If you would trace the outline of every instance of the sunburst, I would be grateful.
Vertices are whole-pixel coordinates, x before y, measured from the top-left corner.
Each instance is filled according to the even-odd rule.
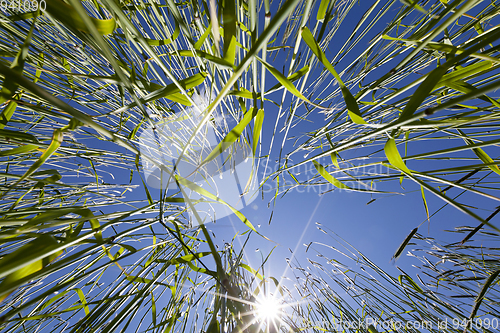
[[[279,319],[281,312],[281,305],[279,300],[275,297],[271,295],[266,295],[257,300],[256,304],[257,310],[257,318],[268,323],[272,321],[276,321]]]

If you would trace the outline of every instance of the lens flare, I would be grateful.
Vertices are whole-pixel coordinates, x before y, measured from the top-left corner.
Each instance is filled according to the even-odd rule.
[[[280,304],[278,300],[271,295],[262,298],[257,301],[257,315],[260,320],[271,321],[277,320],[280,313]]]

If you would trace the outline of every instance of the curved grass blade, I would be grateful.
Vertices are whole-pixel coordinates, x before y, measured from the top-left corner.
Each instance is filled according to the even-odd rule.
[[[63,251],[61,250],[54,253],[49,253],[60,244],[57,241],[53,236],[47,234],[43,234],[38,236],[34,240],[13,252],[7,255],[0,260],[0,272],[3,272],[14,269],[19,266],[22,266],[6,276],[0,284],[0,303],[12,292],[12,290],[20,286],[22,279],[40,270],[61,255]],[[29,262],[29,261],[33,256],[38,257],[45,252],[48,254],[41,259]]]
[[[302,77],[309,72],[310,69],[308,65],[307,65],[302,68],[289,76],[286,78],[291,82],[293,82],[297,80]],[[273,92],[282,86],[283,85],[279,83],[275,85],[272,88],[267,91],[266,90],[266,94]]]
[[[87,26],[82,19],[79,12],[72,6],[67,4],[60,0],[47,0],[46,2],[47,4],[46,11],[51,15],[60,21],[68,27],[77,30],[90,34],[90,31]],[[113,33],[116,27],[116,23],[114,18],[106,19],[97,19],[92,17],[88,17],[95,26],[98,32],[102,35],[107,35]]]
[[[228,148],[240,137],[244,130],[254,117],[258,115],[254,108],[250,108],[244,116],[242,120],[228,133],[223,139],[202,162],[201,165],[205,164],[215,158]]]
[[[259,143],[260,139],[260,135],[262,128],[262,127],[264,120],[264,111],[263,109],[259,109],[255,118],[254,128],[253,133],[253,139],[252,146],[253,156],[256,156],[257,147]]]
[[[4,80],[0,95],[0,104],[3,104],[7,99],[11,99],[8,105],[2,111],[0,115],[0,129],[3,129],[14,113],[17,107],[16,101],[12,100],[19,85],[14,81],[8,80]],[[36,17],[32,24],[28,34],[25,40],[16,56],[13,61],[10,68],[18,73],[22,74],[24,69],[24,65],[29,52],[29,48],[31,41],[36,21]],[[21,92],[18,97],[20,98],[22,94]]]
[[[500,269],[491,274],[488,279],[483,286],[480,292],[477,296],[475,300],[475,303],[473,307],[466,326],[465,327],[463,333],[465,333],[468,331],[469,327],[472,323],[472,321],[476,315],[483,300],[489,288],[493,283],[497,277],[500,273]]]
[[[224,47],[223,54],[224,60],[230,64],[234,64],[236,55],[236,47],[237,40],[236,38],[237,34],[236,21],[236,16],[235,1],[224,1],[223,6],[223,17],[224,29],[223,33],[224,37]]]
[[[399,121],[405,121],[411,118],[415,112],[434,89],[438,84],[448,69],[448,67],[441,65],[434,69],[419,86],[413,94],[403,110],[399,118]]]
[[[257,58],[266,68],[280,83],[282,85],[291,93],[301,99],[308,103],[313,104],[314,104],[305,97],[293,84],[288,78],[275,68],[266,62],[259,58]],[[302,75],[304,74],[298,73],[298,75]]]
[[[332,176],[331,175],[321,164],[316,161],[312,161],[319,174],[329,182],[336,187],[342,189],[351,189],[351,188],[347,186]]]
[[[223,204],[227,206],[245,225],[253,231],[258,233],[254,226],[252,224],[241,212],[237,210],[215,195],[204,189],[198,185],[182,177],[175,175],[175,177],[180,184],[210,199]]]
[[[476,156],[489,168],[494,172],[500,175],[500,171],[499,167],[495,164],[494,160],[488,155],[480,148],[472,148],[473,151]],[[463,139],[467,145],[474,145],[473,141],[469,139],[465,133],[459,129],[456,130],[461,134],[461,135]]]
[[[401,244],[396,251],[392,258],[392,259],[397,260],[400,256],[404,250],[404,248],[405,248],[416,233],[418,230],[418,228],[414,228]]]
[[[344,83],[329,61],[310,31],[307,27],[304,27],[301,33],[304,40],[309,47],[316,56],[320,61],[336,79],[341,89],[348,111],[350,117],[353,122],[357,124],[366,124],[366,121],[363,119],[356,100]]]
[[[409,170],[406,165],[402,159],[397,148],[395,141],[393,138],[389,138],[384,147],[384,151],[386,156],[387,157],[390,164],[398,169],[403,171],[409,174],[411,174],[410,168]]]

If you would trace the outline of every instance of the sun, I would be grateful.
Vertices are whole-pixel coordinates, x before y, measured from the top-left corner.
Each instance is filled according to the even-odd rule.
[[[280,303],[278,299],[271,295],[267,295],[257,300],[257,315],[260,320],[264,320],[268,322],[278,320],[280,313],[280,307],[281,309]]]

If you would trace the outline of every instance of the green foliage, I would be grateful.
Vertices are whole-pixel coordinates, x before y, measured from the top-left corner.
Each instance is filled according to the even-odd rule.
[[[440,318],[476,319],[486,314],[499,317],[498,248],[480,244],[478,236],[498,242],[498,227],[491,220],[499,210],[483,219],[481,210],[493,211],[498,203],[498,127],[500,102],[494,95],[500,84],[498,1],[375,1],[360,14],[358,1],[296,0],[262,4],[254,1],[46,0],[46,9],[20,12],[10,8],[0,12],[0,75],[1,79],[0,160],[0,329],[6,332],[36,331],[109,332],[117,331],[170,332],[272,331],[271,323],[263,326],[254,312],[259,289],[272,282],[288,298],[280,329],[323,331],[342,320],[429,320],[436,328]],[[249,147],[257,158],[251,163],[267,165],[279,155],[279,169],[263,177],[262,183],[276,178],[275,198],[298,186],[334,185],[336,189],[377,193],[392,192],[399,181],[412,182],[421,192],[428,219],[432,216],[423,190],[465,213],[472,226],[455,229],[464,242],[443,246],[413,229],[394,254],[396,260],[406,249],[421,261],[420,271],[429,278],[425,282],[403,273],[393,277],[334,235],[340,246],[331,248],[349,263],[326,257],[324,245],[312,244],[308,251],[317,250],[323,263],[312,261],[313,274],[292,263],[299,298],[260,268],[248,266],[237,247],[231,243],[219,250],[204,226],[192,228],[186,210],[196,211],[196,201],[184,199],[180,192],[192,189],[211,202],[227,205],[217,194],[177,176],[178,193],[172,195],[150,188],[143,177],[139,133],[192,107],[200,114],[188,137],[174,136],[170,139],[182,142],[181,157],[192,147],[208,122],[216,126],[220,144],[207,152],[205,162],[237,147]],[[292,168],[313,164],[318,173],[306,179],[294,177]],[[238,216],[243,233],[257,234],[254,224],[235,208],[228,207]],[[201,91],[206,95],[207,108],[194,101]],[[467,194],[467,200],[458,200],[454,190]],[[346,185],[347,181],[360,185],[370,184],[367,189]],[[296,181],[292,188],[285,180],[290,175]],[[148,162],[161,167],[161,161],[150,158]],[[383,171],[367,172],[373,166]],[[230,152],[226,165],[234,161]],[[373,324],[367,331],[378,332]],[[299,129],[307,123],[307,133]]]

